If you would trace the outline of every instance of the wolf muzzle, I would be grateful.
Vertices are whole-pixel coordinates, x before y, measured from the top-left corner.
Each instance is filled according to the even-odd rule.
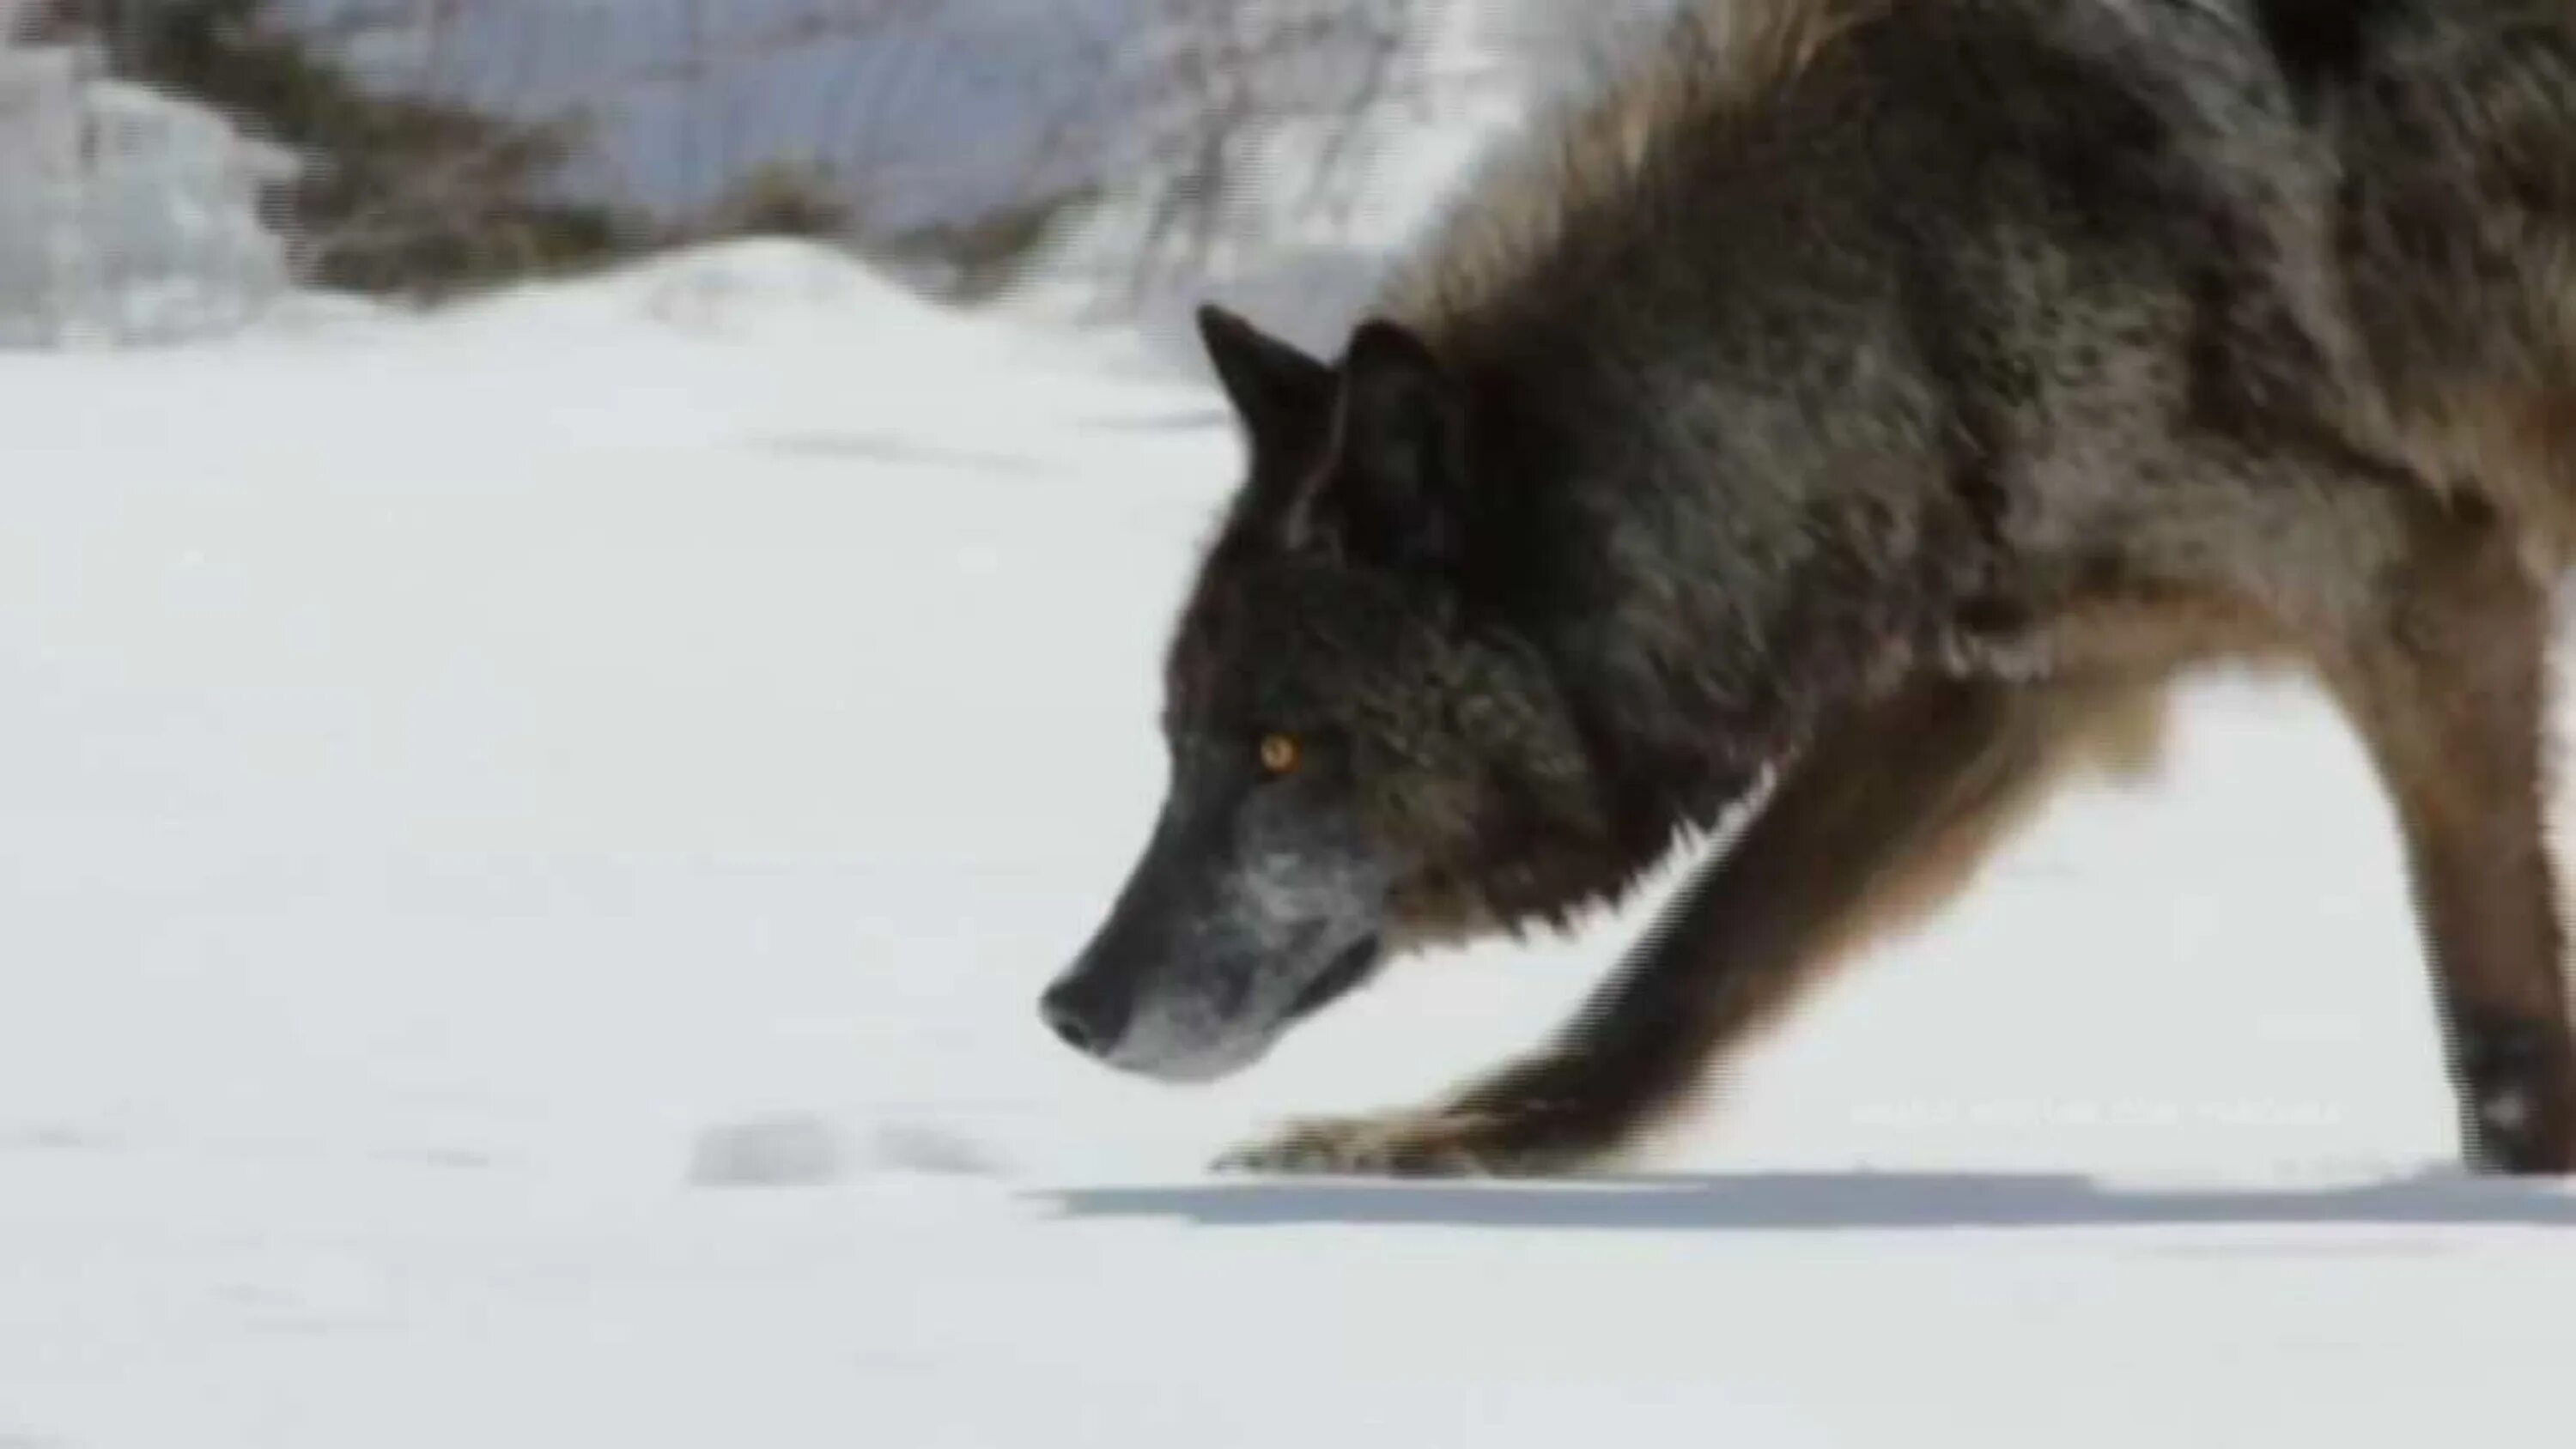
[[[1161,1075],[1164,1055],[1189,1055],[1183,1043],[1138,1039],[1170,1037],[1169,1023],[1154,1027],[1176,1005],[1202,1007],[1184,1014],[1202,1018],[1222,1014],[1204,1009],[1217,1004],[1170,998],[1196,998],[1222,985],[1222,973],[1191,970],[1192,960],[1218,944],[1216,889],[1226,852],[1219,820],[1191,823],[1183,812],[1168,807],[1107,917],[1075,962],[1042,996],[1039,1009],[1044,1022],[1068,1047],[1115,1065]]]
[[[1328,821],[1284,812],[1244,812],[1239,793],[1186,789],[1177,791],[1105,921],[1072,967],[1043,995],[1039,1010],[1048,1027],[1071,1047],[1115,1067],[1173,1082],[1204,1082],[1229,1074],[1260,1058],[1290,1026],[1364,981],[1376,964],[1384,874],[1365,853],[1333,841]]]

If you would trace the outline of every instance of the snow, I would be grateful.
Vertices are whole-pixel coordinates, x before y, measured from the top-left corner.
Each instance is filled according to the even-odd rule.
[[[293,159],[277,148],[246,139],[219,115],[201,106],[103,76],[98,58],[77,48],[12,46],[10,15],[0,10],[0,346],[165,342],[237,329],[278,299],[287,283],[286,249],[259,218],[259,193],[293,174]]]
[[[54,1449],[547,1445],[1247,1446],[1620,1443],[2118,1445],[2428,1442],[2555,1419],[2576,1196],[2461,1179],[2393,840],[2356,748],[2300,688],[2231,678],[2198,688],[2163,782],[2065,798],[1957,912],[1856,967],[1763,1048],[1641,1174],[1573,1186],[1273,1184],[1207,1177],[1209,1156],[1278,1116],[1410,1101],[1536,1038],[1617,953],[1645,906],[1567,943],[1430,958],[1315,1023],[1249,1078],[1193,1093],[1122,1081],[1054,1044],[1033,1002],[1103,909],[1157,801],[1154,665],[1168,611],[1236,461],[1211,395],[1117,338],[944,315],[809,249],[746,243],[420,320],[310,311],[226,343],[133,354],[0,355],[0,1270],[0,1446]]]

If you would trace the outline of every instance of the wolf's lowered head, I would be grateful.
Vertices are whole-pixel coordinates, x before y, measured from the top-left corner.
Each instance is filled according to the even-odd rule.
[[[1497,897],[1540,874],[1537,858],[1550,847],[1580,853],[1597,837],[1593,788],[1572,725],[1541,656],[1464,585],[1479,528],[1463,397],[1417,336],[1385,321],[1361,326],[1336,364],[1314,359],[1213,307],[1200,313],[1200,331],[1249,444],[1250,472],[1200,570],[1168,653],[1163,720],[1170,765],[1167,799],[1139,863],[1085,952],[1043,998],[1044,1019],[1069,1044],[1120,1068],[1174,1081],[1210,1081],[1256,1061],[1295,1023],[1364,983],[1392,950],[1529,913],[1529,904]]]

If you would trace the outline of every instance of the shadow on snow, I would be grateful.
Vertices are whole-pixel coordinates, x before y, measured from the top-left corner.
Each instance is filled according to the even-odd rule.
[[[2068,1174],[1757,1173],[1698,1177],[1599,1179],[1551,1184],[1248,1180],[1188,1186],[1071,1189],[1040,1194],[1065,1217],[1082,1219],[1177,1218],[1212,1227],[1337,1225],[1761,1232],[1859,1230],[2019,1229],[2199,1225],[2407,1225],[2576,1227],[2576,1194],[2555,1183],[2443,1176],[2375,1184],[2304,1189],[2161,1189],[2108,1185]]]

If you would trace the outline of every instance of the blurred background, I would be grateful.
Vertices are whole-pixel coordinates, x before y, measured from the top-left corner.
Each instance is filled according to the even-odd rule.
[[[237,327],[290,286],[417,302],[598,267],[694,242],[777,233],[831,242],[944,303],[983,305],[1040,272],[1082,285],[1089,306],[1137,317],[1215,283],[1309,315],[1316,330],[1351,307],[1396,216],[1415,212],[1474,139],[1540,92],[1572,83],[1661,0],[594,0],[0,0],[0,249],[0,341],[162,340]]]

